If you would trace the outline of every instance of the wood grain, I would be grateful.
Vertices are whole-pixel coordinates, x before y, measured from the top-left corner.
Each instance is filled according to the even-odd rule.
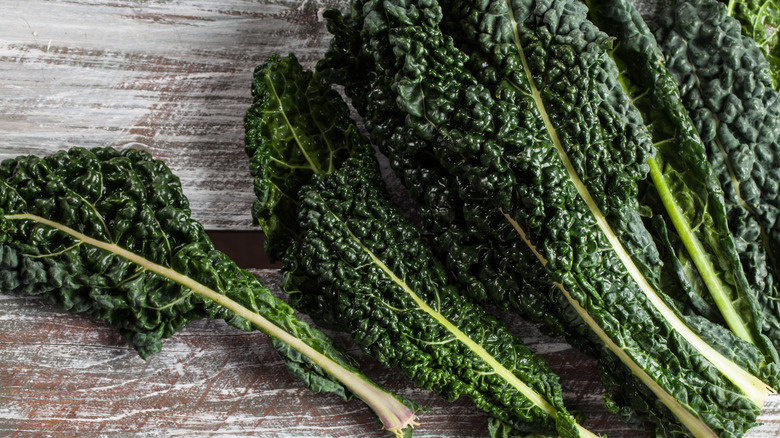
[[[343,6],[344,2],[252,1],[5,1],[0,26],[0,67],[2,98],[0,102],[0,159],[27,153],[44,154],[70,146],[140,147],[165,160],[181,179],[197,217],[209,229],[251,229],[249,210],[252,199],[252,188],[243,147],[243,116],[249,105],[252,69],[274,52],[295,52],[304,65],[312,65],[325,49],[327,35],[317,13],[327,6]]]

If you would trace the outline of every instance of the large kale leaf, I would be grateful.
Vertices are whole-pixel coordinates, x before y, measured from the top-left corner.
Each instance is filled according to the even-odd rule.
[[[300,186],[297,193],[287,192],[297,201],[299,232],[282,241],[286,247],[284,289],[293,294],[296,305],[327,325],[347,331],[362,349],[386,365],[399,367],[409,379],[449,400],[465,395],[494,418],[521,431],[548,434],[556,433],[563,437],[593,436],[576,423],[564,406],[557,376],[497,319],[457,291],[448,281],[444,269],[436,260],[417,229],[403,218],[387,197],[373,152],[364,139],[354,137],[345,145],[354,157],[332,167],[330,172],[317,173],[295,161],[300,156],[282,148],[297,148],[323,152],[338,138],[322,131],[322,127],[338,127],[333,132],[355,132],[356,126],[346,116],[346,103],[335,111],[316,111],[316,103],[333,92],[323,87],[318,78],[303,72],[292,56],[281,60],[275,56],[255,71],[255,102],[247,117],[247,151],[253,163],[282,162],[288,157],[294,157],[284,169],[298,169],[290,187],[310,178],[310,184]],[[294,82],[283,87],[289,92],[299,94],[283,100],[282,111],[296,113],[310,111],[315,123],[306,123],[302,117],[289,125],[299,139],[314,139],[283,144],[272,137],[259,140],[259,136],[272,136],[274,131],[261,128],[275,123],[274,117],[263,117],[279,108],[265,99],[266,89],[272,82]],[[287,174],[261,171],[253,166],[256,179],[282,178]],[[255,211],[263,215],[275,214],[273,203],[266,209],[261,198]],[[259,180],[255,187],[265,187]],[[268,149],[267,144],[280,144]]]
[[[458,48],[470,56],[467,66],[485,87],[499,100],[529,108],[527,118],[536,118],[541,123],[529,130],[539,142],[547,142],[556,147],[578,179],[645,276],[657,284],[661,263],[650,234],[643,228],[637,193],[637,182],[644,179],[648,171],[647,161],[654,153],[646,127],[622,86],[616,65],[607,54],[612,45],[612,39],[587,20],[583,6],[575,2],[507,2],[491,3],[469,0],[445,0],[440,2],[444,12],[442,27]],[[500,93],[510,86],[524,95],[510,99],[502,98]]]
[[[724,192],[729,228],[734,237],[748,281],[757,294],[764,311],[763,331],[780,347],[780,299],[777,255],[780,250],[780,225],[777,221],[780,204],[780,170],[777,165],[780,160],[780,94],[773,89],[767,71],[767,63],[755,42],[740,34],[740,24],[728,14],[726,7],[713,0],[681,1],[666,10],[658,19],[655,34],[666,56],[666,63],[681,91],[684,104],[694,122],[705,145],[708,158]]]
[[[591,18],[604,31],[617,40],[611,56],[620,67],[619,80],[640,112],[652,136],[655,156],[649,160],[650,176],[639,184],[643,200],[653,211],[652,219],[647,219],[648,228],[654,231],[665,261],[664,290],[687,304],[695,312],[713,321],[719,321],[740,337],[758,346],[772,363],[778,361],[774,345],[761,333],[763,315],[756,296],[750,287],[741,265],[737,249],[728,227],[722,190],[707,159],[705,147],[683,104],[675,80],[666,69],[663,54],[652,33],[628,0],[592,0],[587,2]]]
[[[390,62],[391,56],[374,56],[363,51],[364,44],[359,27],[350,16],[344,17],[336,10],[327,10],[324,14],[333,37],[326,56],[318,62],[317,70],[330,81],[344,86],[345,92],[360,113],[367,116],[370,107],[371,114],[364,119],[374,141],[388,157],[393,168],[418,204],[424,224],[431,233],[432,244],[447,269],[470,296],[480,300],[492,302],[503,309],[513,308],[530,320],[545,323],[544,328],[556,334],[569,334],[566,321],[560,317],[555,309],[565,305],[552,291],[553,283],[528,247],[498,209],[460,197],[460,182],[443,167],[425,142],[404,126],[404,114],[396,110],[395,98],[388,76],[377,76],[375,69],[382,72],[384,62]],[[392,48],[380,41],[374,41],[376,52],[391,53]],[[384,148],[386,139],[406,143],[406,148]]]
[[[443,268],[435,259],[416,228],[405,220],[385,196],[383,184],[373,162],[360,161],[348,163],[332,175],[317,178],[301,194],[300,219],[305,231],[299,251],[291,252],[286,262],[297,269],[289,274],[316,279],[321,289],[320,294],[302,298],[303,308],[336,315],[362,349],[388,366],[398,366],[410,380],[453,401],[463,394],[493,417],[509,423],[519,430],[540,433],[579,436],[573,419],[565,409],[557,376],[497,319],[449,285]]]
[[[442,17],[438,4],[428,1],[354,1],[349,21],[331,16],[331,29],[340,33],[321,70],[334,80],[342,80],[348,93],[369,90],[355,105],[362,111],[372,138],[391,158],[396,170],[418,199],[429,221],[464,215],[461,223],[485,223],[484,218],[504,216],[504,226],[480,229],[517,259],[515,266],[526,266],[528,250],[534,254],[555,286],[528,295],[546,301],[558,320],[587,341],[602,362],[608,382],[633,393],[623,401],[653,420],[668,433],[682,430],[676,421],[695,433],[719,432],[729,437],[753,425],[767,387],[749,373],[772,373],[756,348],[701,318],[684,318],[668,306],[633,262],[633,254],[622,248],[601,209],[613,206],[606,188],[592,196],[588,191],[598,185],[598,175],[584,184],[577,171],[599,174],[577,157],[569,159],[565,142],[576,143],[579,132],[593,132],[594,139],[609,139],[616,129],[631,129],[630,112],[599,110],[603,101],[626,102],[626,97],[618,97],[619,87],[605,86],[600,93],[586,91],[610,72],[605,45],[608,38],[586,22],[583,5],[571,2],[506,3],[465,2],[456,9],[480,36],[467,39],[487,44],[501,39],[481,56],[468,57],[438,28]],[[631,181],[641,177],[641,154],[627,146],[626,165],[639,164],[625,179],[625,194],[633,195]],[[430,174],[454,177],[456,184],[425,185],[446,200],[437,206],[418,185],[431,183]],[[615,143],[595,141],[589,157],[602,147],[608,159],[624,139],[616,135]],[[460,254],[443,251],[449,267],[461,264]],[[371,70],[348,74],[339,64],[368,66]],[[527,244],[526,252],[515,251],[518,243]],[[722,406],[714,416],[706,406]],[[526,289],[513,291],[521,302]]]
[[[392,431],[399,433],[411,420],[414,414],[392,395],[381,390],[356,370],[356,363],[321,332],[298,319],[290,306],[275,296],[250,273],[242,269],[212,245],[202,226],[190,217],[189,206],[178,178],[160,161],[138,150],[91,149],[76,148],[43,158],[31,156],[7,160],[0,165],[0,291],[41,296],[71,312],[82,313],[109,323],[145,358],[161,349],[161,339],[169,337],[195,318],[219,318],[244,331],[260,330],[270,335],[274,347],[283,357],[291,373],[315,392],[329,391],[346,398],[356,395],[369,404]]]

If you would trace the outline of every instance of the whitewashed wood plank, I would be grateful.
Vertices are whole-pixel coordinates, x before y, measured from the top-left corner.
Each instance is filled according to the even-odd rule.
[[[249,90],[253,68],[274,52],[285,54],[293,50],[305,65],[311,65],[322,55],[328,39],[319,15],[323,7],[344,5],[343,1],[117,1],[31,1],[5,2],[0,26],[0,159],[28,153],[41,155],[72,146],[138,147],[166,161],[179,176],[192,203],[194,214],[209,229],[249,229],[252,186],[243,149],[243,116],[250,102]]]

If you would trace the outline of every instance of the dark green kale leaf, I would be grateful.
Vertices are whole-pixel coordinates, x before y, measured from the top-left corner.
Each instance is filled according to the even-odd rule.
[[[444,0],[440,2],[444,13],[442,26],[447,36],[453,38],[458,49],[469,55],[467,67],[500,102],[500,90],[511,87],[526,95],[511,104],[529,106],[529,116],[538,118],[536,131],[546,133],[536,141],[548,141],[566,155],[566,160],[608,221],[612,229],[643,273],[653,284],[657,285],[661,263],[650,234],[644,229],[637,194],[637,183],[646,177],[648,170],[647,162],[655,153],[641,116],[633,106],[621,83],[616,65],[608,55],[613,43],[611,38],[586,19],[582,6],[576,2],[551,2],[534,6],[534,2],[490,3],[471,0]]]
[[[636,254],[623,247],[601,208],[622,208],[605,193],[635,196],[630,185],[642,176],[641,151],[627,147],[626,166],[637,165],[624,180],[623,191],[590,193],[601,177],[583,160],[569,158],[566,142],[577,143],[580,133],[592,133],[594,150],[585,153],[594,160],[618,157],[623,136],[612,134],[631,128],[630,113],[601,106],[606,99],[623,106],[628,98],[617,96],[620,86],[598,86],[613,69],[608,66],[607,37],[586,22],[584,6],[575,2],[464,3],[457,12],[482,35],[465,38],[491,47],[480,56],[467,57],[438,27],[443,13],[433,1],[353,1],[350,22],[363,43],[349,46],[363,48],[359,60],[374,59],[373,70],[354,74],[371,80],[363,114],[373,141],[385,150],[406,184],[427,183],[406,178],[418,164],[404,157],[428,157],[421,167],[441,169],[435,174],[455,177],[457,191],[439,193],[457,197],[468,209],[452,211],[452,216],[501,214],[510,225],[490,233],[497,243],[523,241],[556,286],[531,295],[545,298],[558,319],[589,344],[601,362],[609,384],[634,388],[632,396],[621,400],[668,432],[687,428],[694,434],[718,433],[734,437],[752,426],[768,389],[755,375],[765,373],[761,352],[727,331],[702,319],[682,317],[671,308],[633,260]],[[349,79],[337,65],[349,52],[341,47],[321,66]],[[437,209],[425,196],[417,199],[430,211]],[[345,83],[346,90],[366,88],[359,78],[356,85]],[[603,157],[591,156],[603,147]],[[715,414],[709,406],[722,407]],[[642,254],[653,256],[651,247]],[[502,62],[496,67],[490,57]]]
[[[287,166],[300,169],[293,185],[308,177],[311,183],[301,187],[296,197],[300,232],[286,240],[284,289],[293,294],[296,305],[305,310],[316,320],[348,332],[362,349],[386,365],[399,367],[410,380],[453,401],[464,394],[490,415],[522,432],[556,434],[564,437],[595,436],[578,425],[564,407],[557,376],[497,319],[459,292],[448,281],[445,272],[415,227],[404,219],[388,198],[372,150],[365,140],[353,139],[348,145],[354,158],[345,161],[331,172],[315,174],[305,167]],[[274,56],[256,71],[255,84],[267,84],[266,77],[283,78],[297,83],[286,87],[301,94],[285,102],[299,102],[299,98],[310,99],[309,105],[283,109],[298,113],[313,107],[320,100],[316,93],[331,94],[319,84],[312,85],[318,78],[302,72],[294,58],[279,59]],[[343,111],[311,111],[316,123],[291,124],[299,138],[316,138],[306,145],[311,150],[326,150],[333,139],[319,134],[322,126],[338,126],[342,132],[354,132],[355,124],[344,117],[346,106],[342,101]],[[250,128],[247,149],[253,163],[279,161],[294,154],[279,149],[258,147],[274,140],[256,141],[256,133],[272,131]],[[258,128],[274,120],[254,119],[256,114],[264,114],[265,92],[257,86],[252,113],[247,116],[248,126]],[[272,173],[255,171],[255,178],[270,178]],[[261,214],[272,214],[261,203],[255,211]],[[305,146],[286,142],[287,148],[301,148]]]
[[[203,318],[221,319],[244,331],[260,330],[271,336],[274,347],[286,361],[289,371],[315,392],[333,392],[346,399],[355,394],[376,411],[388,429],[399,435],[415,416],[399,399],[377,387],[356,370],[356,363],[321,332],[298,319],[290,306],[275,296],[250,273],[242,269],[212,245],[202,226],[190,217],[189,205],[178,178],[161,162],[138,150],[91,149],[76,148],[43,158],[30,156],[7,160],[0,164],[0,288],[1,292],[41,296],[71,312],[82,313],[109,323],[145,358],[161,349],[161,341],[193,320]]]
[[[741,35],[739,22],[729,16],[726,7],[713,0],[682,1],[666,10],[658,19],[655,35],[665,54],[667,67],[679,86],[684,103],[705,145],[708,159],[723,189],[729,228],[734,237],[743,267],[750,285],[756,292],[764,313],[763,330],[776,346],[780,346],[780,298],[777,255],[780,250],[780,224],[776,221],[780,207],[780,170],[777,165],[780,161],[780,94],[772,88],[765,60],[760,50],[751,39]]]
[[[763,317],[756,295],[750,287],[741,265],[737,249],[728,227],[722,190],[707,159],[706,150],[684,106],[675,80],[666,69],[663,54],[650,30],[628,0],[591,0],[585,2],[595,23],[617,41],[611,55],[620,67],[619,80],[640,112],[651,132],[656,155],[649,160],[650,176],[640,183],[644,202],[651,208],[654,217],[647,220],[650,229],[655,230],[658,243],[663,249],[667,276],[676,278],[664,283],[666,292],[691,305],[695,312],[730,328],[736,335],[758,346],[770,362],[777,362],[777,353],[773,345],[761,332]],[[678,281],[678,288],[674,288],[673,281]]]
[[[780,89],[780,35],[777,31],[780,27],[780,4],[775,0],[719,0],[727,6],[728,14],[740,22],[743,35],[751,38],[762,50],[769,64],[770,74],[775,89]]]
[[[317,81],[311,80],[312,73],[298,68],[270,69],[264,64],[257,67],[251,92],[255,98],[245,117],[246,151],[262,150],[262,153],[252,155],[251,173],[260,177],[255,179],[255,188],[258,198],[254,205],[252,216],[261,227],[268,238],[266,250],[271,258],[280,259],[289,239],[295,239],[300,232],[297,217],[297,190],[315,174],[332,172],[345,159],[349,157],[354,145],[362,141],[355,127],[343,122],[349,119],[349,112],[339,94]],[[298,64],[293,56],[280,60],[277,56],[272,62]],[[321,125],[324,114],[332,114],[333,122],[326,126]],[[308,125],[317,126],[316,130],[306,133],[295,127]],[[307,89],[301,90],[296,88],[305,85]],[[288,78],[284,74],[297,75]]]
[[[569,334],[566,321],[560,318],[556,309],[565,306],[565,301],[558,301],[552,281],[527,246],[501,212],[490,206],[484,207],[476,197],[475,202],[460,197],[459,180],[438,164],[438,159],[412,131],[404,128],[404,115],[396,110],[395,101],[388,77],[376,77],[374,57],[363,52],[363,42],[359,29],[350,16],[344,17],[336,10],[327,10],[324,14],[329,29],[334,35],[325,58],[319,61],[317,67],[319,73],[333,83],[344,85],[345,92],[360,113],[366,115],[370,98],[372,115],[365,120],[375,144],[382,146],[388,138],[405,143],[408,147],[381,150],[388,156],[393,168],[417,202],[425,226],[431,233],[432,244],[448,271],[457,278],[462,288],[475,299],[492,302],[505,310],[511,307],[532,321],[545,323],[545,329],[555,334]],[[382,71],[382,63],[391,60],[392,56],[377,56],[376,69]],[[377,50],[389,53],[392,49],[381,45],[384,41],[376,41]]]
[[[366,352],[388,366],[398,366],[410,380],[453,401],[463,394],[493,417],[510,423],[519,430],[565,436],[594,436],[578,428],[565,409],[557,376],[497,319],[448,284],[445,271],[435,259],[416,228],[405,220],[387,198],[373,156],[365,160],[347,163],[335,173],[317,178],[301,192],[300,219],[305,232],[298,252],[291,252],[286,261],[296,260],[294,275],[316,279],[322,292],[301,299],[302,308],[338,315],[357,344]]]

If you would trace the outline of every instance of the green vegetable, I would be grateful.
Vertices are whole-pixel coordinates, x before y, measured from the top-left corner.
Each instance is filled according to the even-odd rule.
[[[275,297],[251,274],[214,249],[200,224],[193,220],[179,181],[161,161],[153,160],[149,154],[133,150],[93,149],[76,148],[41,159],[31,156],[7,160],[0,165],[0,288],[3,292],[42,296],[68,310],[98,318],[119,329],[126,340],[145,358],[161,349],[161,341],[197,318],[219,318],[244,331],[260,330],[271,336],[273,345],[284,358],[291,373],[315,392],[333,392],[345,398],[355,395],[368,404],[382,420],[384,427],[399,436],[413,421],[415,414],[396,397],[382,390],[357,371],[355,361],[337,348],[330,338],[295,317],[292,307]]]
[[[752,40],[741,35],[739,23],[729,16],[725,7],[716,1],[680,2],[667,10],[659,17],[655,34],[666,56],[667,66],[680,88],[684,104],[704,141],[708,158],[724,192],[729,228],[734,237],[749,284],[756,292],[764,311],[764,332],[780,347],[780,299],[777,255],[780,248],[780,227],[776,220],[780,206],[780,171],[777,165],[780,158],[780,94],[772,88],[762,53]]]
[[[751,38],[762,50],[769,64],[770,74],[775,89],[780,89],[780,36],[777,31],[780,26],[780,5],[774,0],[720,0],[727,5],[728,14],[740,22],[743,34]]]
[[[753,425],[768,389],[756,375],[775,383],[775,371],[756,348],[706,319],[680,315],[664,293],[656,290],[658,280],[645,275],[659,259],[636,207],[637,181],[644,179],[644,162],[652,151],[642,148],[642,132],[633,132],[637,116],[616,77],[617,71],[608,54],[610,39],[587,21],[584,6],[575,2],[448,2],[446,10],[460,18],[447,18],[444,30],[463,33],[451,39],[440,30],[441,9],[432,1],[352,2],[350,22],[329,16],[331,30],[340,33],[320,70],[332,80],[341,81],[352,96],[361,90],[367,97],[356,102],[374,142],[390,156],[392,165],[423,206],[424,218],[451,227],[450,216],[487,235],[507,254],[506,265],[492,267],[501,277],[518,278],[531,251],[554,286],[530,293],[525,288],[505,292],[521,303],[525,298],[546,300],[548,309],[599,358],[610,392],[619,390],[631,408],[612,407],[630,416],[632,410],[655,422],[660,433],[672,434],[685,429],[697,436],[738,436]],[[472,252],[442,251],[450,266],[470,265]],[[348,74],[347,65],[360,65],[369,69]],[[456,47],[465,42],[468,56]],[[455,183],[439,184],[446,175]],[[632,235],[642,239],[628,246]],[[501,214],[504,224],[491,222]]]
[[[668,275],[680,283],[680,293],[673,293],[673,279],[664,283],[666,291],[689,303],[700,314],[726,325],[739,337],[757,345],[772,363],[777,361],[777,353],[773,345],[761,332],[763,317],[755,293],[751,290],[739,259],[739,254],[728,228],[722,191],[707,159],[706,151],[693,122],[688,115],[674,79],[666,69],[663,54],[651,32],[631,3],[625,0],[585,0],[594,23],[617,40],[611,55],[620,68],[619,80],[642,115],[645,123],[650,128],[656,154],[648,161],[651,176],[640,184],[640,192],[644,192],[645,203],[651,207],[654,215],[649,228],[658,230],[657,240],[667,249],[664,264],[672,268]]]
[[[432,243],[448,271],[459,280],[459,284],[473,297],[480,300],[489,300],[505,310],[511,306],[527,318],[537,322],[544,322],[546,328],[557,334],[568,334],[567,322],[560,318],[556,309],[566,302],[549,302],[556,296],[546,293],[552,282],[525,243],[515,237],[515,232],[502,213],[491,206],[483,208],[480,204],[461,200],[458,195],[459,183],[427,148],[425,143],[404,127],[404,115],[396,109],[394,96],[386,76],[376,77],[374,69],[392,60],[391,56],[376,57],[378,63],[375,67],[374,57],[363,52],[364,42],[356,25],[349,16],[345,19],[337,10],[326,10],[324,14],[328,28],[334,35],[325,58],[318,61],[317,70],[331,82],[344,85],[345,92],[361,114],[367,115],[370,96],[371,116],[364,118],[374,143],[381,146],[390,138],[405,142],[409,147],[383,150],[390,160],[393,168],[401,177],[412,195],[419,203],[420,213],[427,228],[431,233]]]
[[[303,71],[293,56],[283,59],[273,57],[256,69],[253,90],[255,100],[246,117],[247,137],[246,149],[251,159],[259,197],[254,211],[261,222],[274,224],[295,221],[297,229],[283,240],[278,232],[272,245],[278,249],[286,244],[284,289],[296,295],[296,304],[327,325],[347,331],[361,348],[387,366],[398,366],[411,380],[451,401],[464,394],[491,416],[524,432],[551,434],[557,432],[561,437],[595,436],[578,425],[564,407],[557,376],[499,321],[448,284],[445,272],[412,224],[408,223],[389,201],[371,147],[357,132],[346,105],[319,77]],[[286,200],[297,203],[297,217],[265,196],[267,187],[275,187]],[[345,154],[330,153],[336,148]]]

